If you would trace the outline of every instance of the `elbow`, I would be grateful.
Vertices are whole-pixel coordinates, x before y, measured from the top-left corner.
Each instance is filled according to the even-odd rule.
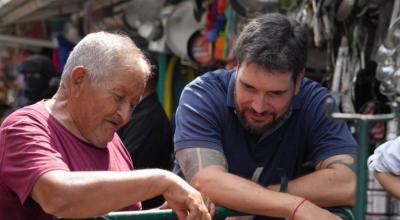
[[[54,216],[63,217],[67,217],[68,215],[65,210],[66,210],[65,205],[53,203],[48,203],[46,204],[41,204],[41,206],[44,212],[50,215]]]
[[[48,197],[41,200],[40,205],[44,212],[51,215],[55,216],[64,217],[70,216],[72,210],[73,210],[69,204],[71,204],[65,198],[59,197],[55,195],[48,195],[50,196],[45,196]]]
[[[345,199],[343,200],[343,204],[347,206],[355,207],[356,203],[356,191],[354,186],[354,190],[352,190],[345,195]]]
[[[342,205],[354,207],[356,204],[356,185],[357,183],[355,175],[353,175],[353,176],[343,183],[344,188],[343,186],[342,197],[342,201],[340,201],[340,205]]]
[[[194,176],[191,181],[190,184],[195,188],[202,193],[206,193],[206,191],[209,187],[208,186],[209,180],[210,178],[206,176],[208,175],[204,175],[200,172]]]
[[[48,191],[46,192],[41,194],[38,201],[37,201],[40,205],[44,212],[51,215],[61,217],[73,217],[76,210],[73,206],[74,202],[73,200],[74,196],[74,193],[64,189],[54,187],[54,188],[45,191]]]
[[[210,166],[200,170],[195,176],[191,179],[190,184],[199,191],[203,194],[207,196],[210,196],[211,191],[214,190],[216,186],[214,184],[216,183],[221,172],[224,172],[221,167],[214,166]]]

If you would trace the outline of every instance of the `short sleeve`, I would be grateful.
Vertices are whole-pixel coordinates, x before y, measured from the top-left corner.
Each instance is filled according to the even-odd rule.
[[[392,173],[396,175],[400,175],[400,137],[397,138],[389,141],[379,146],[369,158],[368,161],[368,166],[370,171],[385,172]]]
[[[221,113],[223,105],[219,102],[224,102],[222,95],[217,92],[215,88],[198,78],[193,82],[185,87],[181,96],[179,105],[176,112],[175,121],[175,125],[176,127],[174,137],[175,151],[177,151],[185,148],[196,147],[201,147],[214,149],[223,152],[221,132],[221,124],[222,117]]]
[[[28,197],[29,197],[33,187],[39,177],[46,172],[53,170],[69,170],[67,166],[61,158],[61,156],[51,145],[48,132],[44,125],[40,123],[36,120],[28,117],[18,117],[7,121],[1,128],[0,133],[0,177],[5,185],[17,194],[22,205]]]
[[[326,88],[320,87],[315,89],[311,97],[307,102],[305,110],[310,116],[304,123],[310,128],[308,132],[310,157],[309,158],[315,165],[324,160],[335,155],[346,154],[354,155],[357,151],[357,145],[345,121],[341,120],[334,120],[329,117],[328,116],[325,110],[326,100],[330,99],[334,100]],[[338,113],[338,108],[335,102],[333,105],[333,111]]]

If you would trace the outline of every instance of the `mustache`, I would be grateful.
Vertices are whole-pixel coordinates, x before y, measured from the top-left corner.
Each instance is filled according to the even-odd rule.
[[[261,113],[256,111],[252,108],[248,108],[244,109],[244,113],[245,112],[247,111],[253,113],[253,114],[257,114],[262,116],[266,116],[271,115],[269,116],[274,116],[275,114],[274,112],[268,111],[261,112]]]

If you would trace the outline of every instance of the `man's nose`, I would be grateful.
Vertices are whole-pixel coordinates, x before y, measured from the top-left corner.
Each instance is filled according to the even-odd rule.
[[[262,113],[266,111],[267,107],[267,100],[265,95],[257,95],[253,97],[251,106],[253,110],[254,110],[258,113]]]
[[[122,102],[119,108],[118,113],[120,116],[122,120],[122,123],[125,124],[130,120],[132,113],[131,106],[130,108],[130,103],[128,102]]]

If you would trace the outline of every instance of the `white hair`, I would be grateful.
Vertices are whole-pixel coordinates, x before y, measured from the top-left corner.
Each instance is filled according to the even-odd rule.
[[[150,65],[141,51],[129,37],[124,35],[105,32],[92,33],[85,36],[74,48],[71,52],[64,67],[60,84],[66,84],[74,69],[79,66],[83,66],[88,72],[93,85],[98,85],[107,74],[119,71],[128,71],[134,69],[141,72],[146,75],[146,79],[151,74]]]

